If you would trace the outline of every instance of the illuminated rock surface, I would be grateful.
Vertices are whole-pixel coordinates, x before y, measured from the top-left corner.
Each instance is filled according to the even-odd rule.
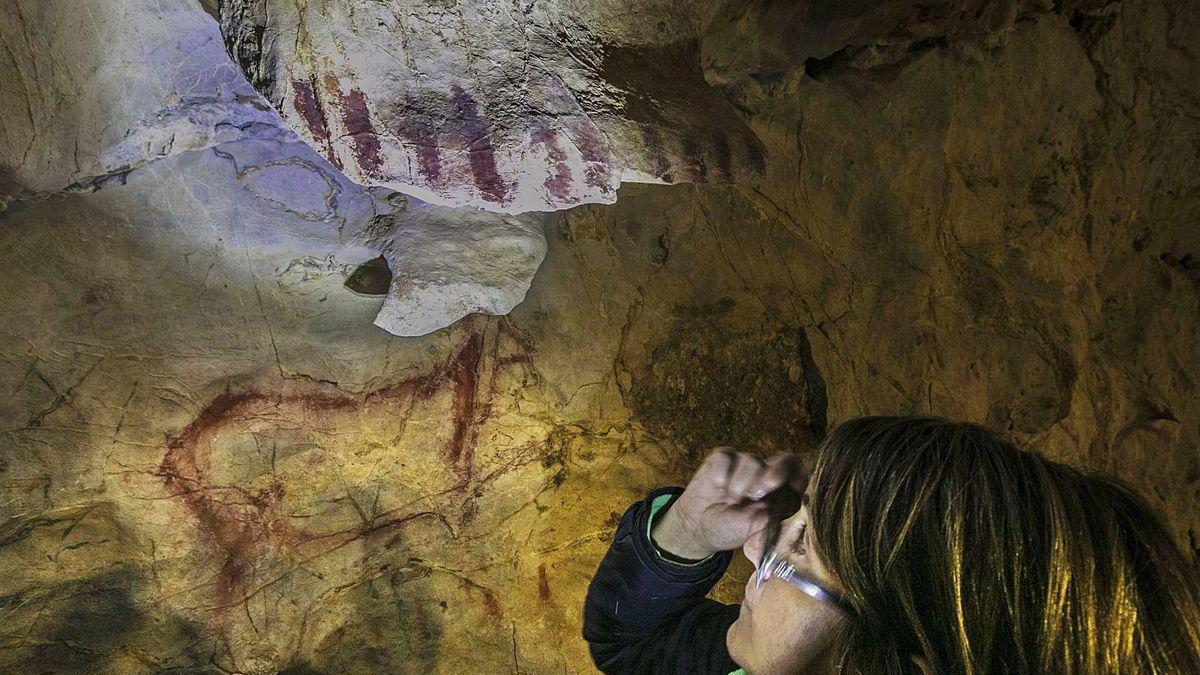
[[[155,161],[94,192],[15,201],[0,216],[0,421],[0,672],[378,673],[592,672],[579,631],[583,593],[621,511],[648,488],[685,479],[706,446],[723,442],[804,451],[831,425],[863,413],[929,412],[985,422],[1050,456],[1123,477],[1159,508],[1184,547],[1200,548],[1200,202],[1200,103],[1196,6],[1141,0],[1036,13],[982,36],[947,29],[948,39],[814,54],[806,69],[764,37],[761,53],[731,55],[737,31],[762,30],[748,20],[709,25],[700,54],[768,151],[763,180],[730,185],[624,186],[618,201],[547,216],[545,260],[525,298],[507,317],[473,316],[420,339],[395,337],[371,325],[384,301],[346,288],[358,264],[385,253],[393,277],[368,267],[356,277],[367,290],[396,285],[407,253],[384,235],[433,221],[409,215],[426,207],[383,190],[358,189],[293,139],[235,141]],[[720,597],[736,601],[749,566],[740,560]],[[532,233],[512,250],[536,255],[541,238],[519,223],[511,231]],[[306,157],[316,172],[271,161]],[[767,61],[777,64],[769,78],[747,75]]]
[[[466,208],[455,209],[423,205],[414,201],[414,206],[399,213],[377,216],[370,229],[383,232],[370,243],[381,250],[390,270],[394,270],[383,306],[374,323],[396,335],[419,336],[438,330],[469,314],[478,313],[504,315],[522,300],[546,252],[543,230],[544,217],[539,214],[502,216]]]
[[[262,93],[277,106],[289,125],[359,183],[393,187],[431,202],[509,212],[561,209],[585,203],[611,203],[621,182],[744,182],[763,171],[763,147],[731,104],[705,81],[699,54],[699,35],[719,3],[695,0],[508,2],[364,2],[360,0],[230,0],[221,7],[222,28],[231,51]]]
[[[220,35],[210,18],[192,1],[177,0],[88,3],[11,1],[0,7],[0,73],[0,197],[53,194],[71,185],[88,188],[158,158],[246,137],[270,139],[279,136],[278,116],[254,90],[220,47]]]
[[[4,72],[13,74],[0,83],[0,112],[4,120],[0,149],[0,202],[70,190],[93,190],[123,183],[134,169],[181,152],[208,148],[233,165],[237,189],[229,193],[188,188],[182,196],[168,189],[158,199],[175,207],[169,215],[187,237],[204,238],[188,231],[189,219],[208,220],[223,210],[234,212],[246,201],[252,208],[273,207],[273,217],[236,233],[245,248],[277,248],[311,257],[287,263],[302,278],[339,271],[347,262],[330,257],[347,249],[351,259],[369,257],[368,245],[392,261],[393,283],[376,324],[397,335],[429,334],[473,312],[503,314],[521,301],[545,252],[540,217],[505,217],[427,206],[412,199],[413,209],[397,211],[391,204],[409,205],[411,201],[379,191],[372,196],[299,141],[224,52],[216,23],[196,4],[182,0],[139,0],[96,6],[71,2],[11,3],[0,12],[0,34],[8,47]],[[165,181],[177,180],[185,185],[201,179],[188,173],[198,160],[155,167]]]

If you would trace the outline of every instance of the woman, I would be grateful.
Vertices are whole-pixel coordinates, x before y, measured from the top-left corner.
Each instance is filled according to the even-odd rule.
[[[780,455],[767,462],[722,448],[707,458],[686,489],[662,488],[628,509],[586,596],[584,633],[597,666],[608,673],[729,673],[740,668],[753,675],[823,672],[862,673],[1041,673],[1048,674],[1200,673],[1200,594],[1195,571],[1148,508],[1124,488],[1018,449],[982,427],[930,418],[870,417],[844,423],[822,443],[810,481],[794,456]],[[705,598],[739,546],[759,570],[747,583],[742,605],[724,605]],[[783,520],[788,495],[804,494]]]

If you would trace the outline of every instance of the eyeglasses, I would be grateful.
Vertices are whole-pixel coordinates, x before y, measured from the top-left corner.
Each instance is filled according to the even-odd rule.
[[[778,554],[777,547],[779,537],[781,533],[783,516],[776,508],[772,508],[766,531],[765,544],[763,554],[758,566],[756,577],[756,588],[760,588],[768,579],[776,578],[817,600],[848,614],[853,613],[851,606],[841,595],[825,587],[808,575],[797,570],[794,565],[783,556]],[[775,506],[769,501],[769,507]]]

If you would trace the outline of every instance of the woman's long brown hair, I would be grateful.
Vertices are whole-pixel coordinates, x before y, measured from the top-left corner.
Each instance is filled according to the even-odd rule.
[[[1114,481],[1089,476],[1017,448],[983,427],[932,418],[868,417],[842,424],[823,444],[815,467],[811,514],[817,552],[856,611],[834,646],[834,657],[844,673],[1025,674],[1200,674],[1200,592],[1195,569],[1144,503]]]

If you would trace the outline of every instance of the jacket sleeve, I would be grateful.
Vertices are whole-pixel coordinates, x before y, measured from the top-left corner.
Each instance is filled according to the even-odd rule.
[[[739,668],[728,655],[725,638],[728,629],[738,616],[739,606],[722,604],[704,597],[724,574],[733,553],[721,552],[698,564],[687,565],[668,561],[658,553],[648,536],[652,503],[656,497],[680,494],[681,488],[664,488],[651,492],[645,499],[631,506],[622,517],[611,545],[588,588],[584,609],[584,634],[596,666],[606,674],[668,674],[725,675]]]

